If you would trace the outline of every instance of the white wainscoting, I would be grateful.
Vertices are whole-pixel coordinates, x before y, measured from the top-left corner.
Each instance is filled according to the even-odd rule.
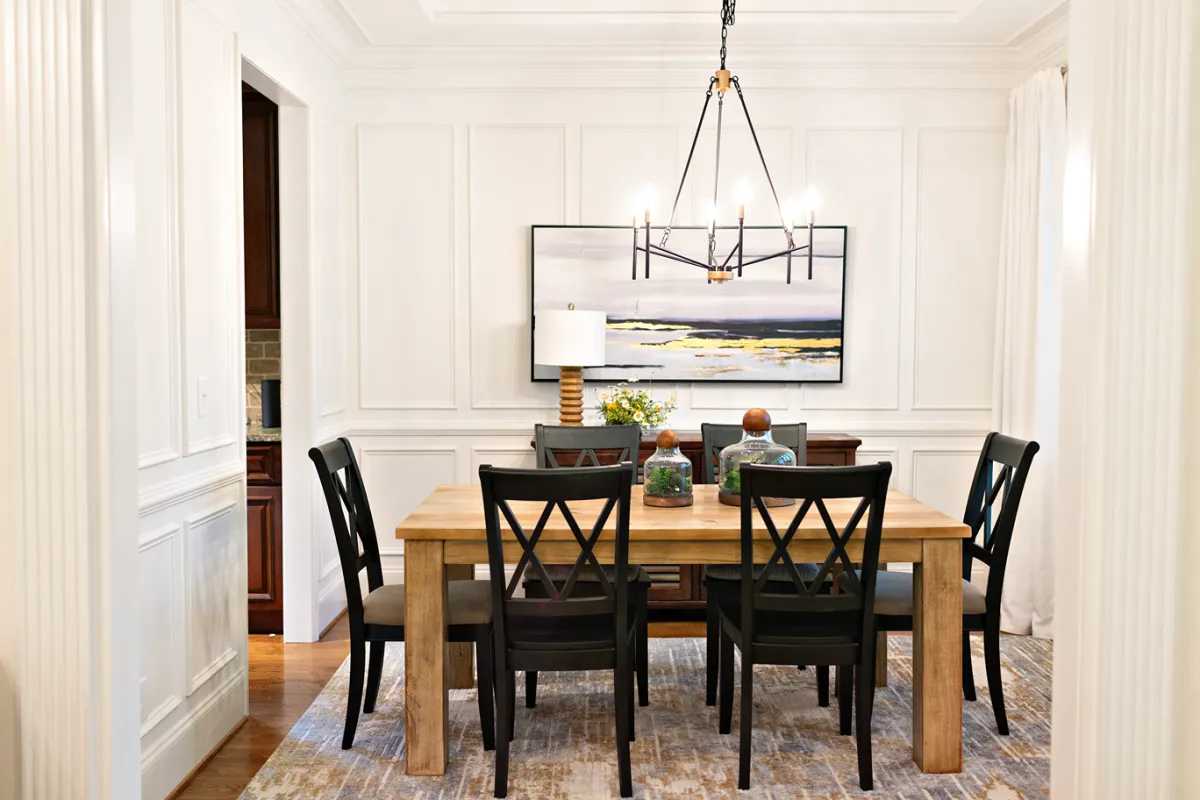
[[[361,452],[391,451],[363,458],[374,501],[380,538],[439,481],[472,481],[479,464],[531,465],[531,425],[555,422],[556,386],[529,382],[530,224],[629,224],[634,199],[650,183],[658,191],[653,216],[665,221],[688,150],[703,93],[660,90],[648,74],[645,90],[411,91],[404,88],[361,88],[352,92],[347,115],[357,126],[358,333],[360,397],[346,425]],[[961,513],[974,455],[990,422],[992,333],[1007,100],[1005,90],[882,90],[863,86],[856,90],[782,89],[747,95],[779,194],[794,197],[810,182],[822,192],[821,222],[849,225],[844,383],[837,385],[658,384],[654,389],[679,401],[671,426],[695,431],[703,421],[736,422],[750,405],[767,407],[779,422],[806,420],[811,431],[843,431],[864,438],[860,459],[893,461],[893,485]],[[769,223],[770,193],[745,125],[729,113],[722,154],[723,198],[744,178],[752,188],[747,221]],[[711,191],[711,126],[706,125],[675,224],[693,224]],[[412,274],[416,252],[437,276]],[[963,457],[938,459],[937,449],[962,447]]]
[[[288,225],[283,226],[283,257],[302,250],[309,263],[304,284],[313,297],[308,345],[314,401],[303,412],[336,434],[356,393],[357,370],[347,362],[353,346],[352,230],[349,226],[354,141],[339,111],[341,71],[275,0],[240,5],[215,0],[131,0],[137,90],[133,111],[136,130],[138,435],[140,538],[137,593],[140,599],[142,790],[144,798],[164,798],[247,713],[247,643],[242,260],[240,97],[244,57],[306,105],[311,125],[305,152],[296,155],[312,167],[298,182],[308,198],[303,220],[305,248],[289,250]],[[330,619],[344,607],[340,573],[323,571],[310,585],[289,584],[289,599],[311,603],[319,619]],[[326,510],[319,508],[312,554],[326,564],[337,556]],[[300,497],[314,477],[310,466],[304,474],[287,473],[292,498]],[[309,543],[301,515],[288,541]]]

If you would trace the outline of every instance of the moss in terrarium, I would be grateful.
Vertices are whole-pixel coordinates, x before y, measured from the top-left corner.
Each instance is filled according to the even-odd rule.
[[[736,470],[728,470],[724,476],[722,486],[725,491],[736,494],[740,494],[740,471]]]
[[[653,495],[684,494],[690,491],[690,481],[682,472],[678,472],[667,467],[658,467],[651,469],[646,478],[646,491]]]

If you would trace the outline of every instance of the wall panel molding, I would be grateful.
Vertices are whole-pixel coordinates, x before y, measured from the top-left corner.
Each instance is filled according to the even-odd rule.
[[[374,410],[456,410],[456,318],[457,312],[455,218],[455,134],[453,125],[395,124],[361,124],[357,126],[357,156],[359,356],[359,407]],[[410,254],[401,244],[386,248],[387,265],[375,263],[385,255],[374,251],[375,236],[387,236],[372,227],[396,228],[400,220],[424,216],[427,193],[445,190],[444,253],[417,253],[408,270],[409,278],[398,288],[403,292],[389,291],[388,276],[398,268],[393,259],[402,259]],[[371,376],[398,376],[406,372],[446,381],[446,387],[437,396],[400,398],[370,384]],[[371,152],[371,136],[394,135],[386,150],[401,162],[387,167],[406,170],[401,174],[378,174],[384,167],[377,162],[384,154]],[[422,246],[417,242],[437,238],[436,229],[427,224],[414,231],[414,249]],[[412,364],[374,363],[386,354],[402,361],[419,356],[422,360]],[[408,314],[395,306],[413,291],[416,295]],[[366,196],[372,186],[378,191],[399,192],[374,201]],[[446,300],[446,307],[440,314],[430,310],[427,303]],[[420,327],[419,337],[407,336],[403,327],[409,323]],[[374,329],[375,324],[389,324],[398,327],[388,335]],[[438,176],[412,174],[426,165],[439,172]],[[410,197],[415,207],[397,214],[395,205],[409,202]],[[425,282],[445,276],[446,286],[425,286]],[[428,351],[432,343],[439,343],[440,355]],[[386,216],[376,220],[371,215],[376,208]],[[430,208],[430,223],[442,214]],[[376,280],[386,288],[375,295]],[[412,183],[405,187],[400,180],[411,177]],[[376,175],[382,180],[381,186],[371,183]],[[373,280],[373,273],[380,270],[384,273]],[[372,303],[383,304],[376,313]],[[444,153],[429,152],[444,146]],[[376,344],[384,348],[377,354],[374,349]]]
[[[855,412],[899,410],[900,374],[906,365],[900,354],[900,330],[905,298],[902,291],[905,186],[903,170],[904,128],[892,126],[811,126],[804,129],[805,183],[823,187],[824,194],[835,193],[832,207],[829,198],[822,199],[822,219],[849,226],[846,265],[843,384],[805,384],[800,387],[802,409]],[[869,147],[859,143],[860,159],[853,158],[854,147],[836,157],[814,157],[814,138],[832,136],[831,146],[844,147],[856,135],[887,137],[886,143],[876,142]],[[821,169],[846,169],[839,179],[830,181],[813,174]],[[890,354],[861,373],[859,367],[874,352]],[[891,209],[876,208],[871,204],[890,196],[894,204]],[[888,313],[894,316],[883,329],[863,328],[864,324],[877,325]],[[881,181],[872,185],[854,185],[862,180]],[[877,163],[866,162],[866,158],[886,156]],[[855,394],[860,385],[866,387],[866,396]],[[888,266],[893,274],[879,275]],[[895,230],[879,230],[890,223]],[[890,174],[891,180],[884,185],[883,179]],[[859,338],[858,342],[847,342],[847,338]]]
[[[460,448],[456,445],[446,446],[397,445],[376,443],[356,444],[357,457],[372,501],[372,509],[380,542],[380,554],[394,554],[403,552],[403,542],[395,539],[395,527],[439,485],[460,482],[458,464]],[[397,475],[384,477],[384,463],[389,459],[421,461],[412,472],[401,471]],[[438,459],[444,462],[440,471],[435,466]]]
[[[235,484],[245,481],[245,461],[238,460],[204,472],[190,474],[178,479],[146,487],[139,493],[139,517],[148,517],[170,507]]]
[[[140,733],[143,738],[182,704],[185,693],[181,654],[182,650],[182,634],[185,626],[184,611],[184,558],[183,525],[177,522],[168,524],[139,537],[139,561],[147,552],[160,547],[169,547],[169,570],[164,574],[158,571],[153,577],[165,582],[165,594],[142,598],[144,615],[152,607],[156,608],[165,602],[169,604],[166,629],[155,633],[151,650],[153,656],[166,661],[161,666],[168,673],[163,677],[168,685],[161,700],[151,709],[145,708],[147,685],[155,676],[142,674],[141,721]],[[141,642],[143,646],[142,659],[144,664],[148,654],[145,648],[149,646],[143,621]],[[142,567],[139,590],[148,587],[149,570]]]
[[[510,124],[488,123],[468,126],[468,198],[470,238],[470,407],[475,410],[557,410],[557,393],[553,385],[529,383],[529,306],[531,293],[529,284],[530,224],[565,224],[568,205],[567,124]],[[494,361],[512,366],[499,374],[516,376],[516,381],[506,395],[487,397],[479,368]],[[525,181],[520,203],[514,206],[513,186]],[[484,143],[489,136],[509,136],[509,142],[491,142],[492,151]],[[511,253],[507,267],[497,261],[497,252]],[[500,184],[494,188],[479,185],[486,176]],[[525,133],[531,139],[519,145],[511,136]],[[492,172],[485,176],[483,169],[487,158],[493,158]],[[493,313],[486,324],[479,315],[485,308]],[[541,143],[534,140],[534,134],[548,134]],[[498,222],[494,218],[502,213],[511,216]],[[532,172],[540,157],[540,174]],[[528,148],[522,156],[518,151],[521,146]]]
[[[246,629],[246,617],[219,619],[222,612],[232,615],[239,606],[244,610],[245,542],[245,521],[233,521],[227,534],[235,540],[227,544],[242,559],[240,564],[227,559],[221,562],[219,550],[216,562],[198,563],[201,543],[208,538],[208,531],[243,507],[241,498],[185,517],[184,522],[185,561],[185,623],[184,662],[187,673],[187,695],[191,696],[215,675],[239,656],[239,642]],[[207,640],[218,634],[223,625],[229,641],[202,664],[196,664],[196,659],[206,657],[198,652],[194,636],[202,633]],[[201,577],[225,576],[224,586],[219,580],[202,581]],[[216,619],[199,619],[204,612],[217,615]],[[212,605],[206,608],[197,607],[206,602]],[[209,645],[219,642],[205,641]]]
[[[988,279],[985,285],[968,287],[972,295],[964,299],[968,288],[961,286],[951,293],[953,302],[945,302],[946,287],[939,283],[938,291],[941,297],[922,313],[923,272],[931,268],[924,262],[929,255],[929,244],[924,241],[932,225],[942,225],[946,232],[939,236],[939,246],[949,244],[954,253],[942,258],[953,261],[946,268],[946,275],[963,275],[962,261],[979,251],[979,238],[998,239],[1002,191],[1006,129],[1002,127],[976,126],[932,126],[917,128],[916,246],[912,368],[913,380],[912,409],[922,411],[988,411],[991,407],[992,352],[998,247],[981,248],[991,260],[980,265]],[[980,227],[975,236],[961,242],[940,240],[959,235],[968,221],[964,219],[946,220],[947,209],[939,209],[927,220],[924,200],[930,179],[927,173],[930,159],[924,148],[929,138],[938,135],[989,137],[993,140],[995,173],[987,176],[997,186],[983,186],[979,191],[988,190],[988,198],[995,202],[994,214],[977,215]],[[931,380],[933,376],[923,376],[923,369],[945,368],[951,385],[983,388],[983,396],[974,403],[937,398],[939,387],[923,386],[922,379]],[[959,323],[951,328],[957,332],[953,342],[932,341],[933,346],[943,346],[942,352],[934,356],[922,353],[922,330],[931,326],[935,311],[957,314]],[[953,207],[965,208],[967,183],[974,189],[984,182],[978,170],[964,169],[961,165],[948,171],[965,184],[950,192],[945,185],[931,192],[935,196],[954,197]],[[954,358],[965,349],[971,354],[967,359],[947,367],[941,367],[953,353]],[[977,377],[968,371],[976,363],[987,365]],[[950,150],[944,141],[935,151],[943,158]],[[983,313],[983,303],[973,302],[974,297],[989,302],[987,315]],[[969,337],[973,334],[979,346],[972,351]],[[991,227],[982,226],[986,218]]]

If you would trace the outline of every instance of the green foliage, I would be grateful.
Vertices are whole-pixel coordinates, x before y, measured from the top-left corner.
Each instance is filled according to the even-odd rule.
[[[645,490],[652,495],[684,494],[691,490],[690,481],[682,472],[678,473],[667,467],[655,467],[650,470],[645,479]]]
[[[728,492],[736,494],[740,494],[740,471],[731,469],[726,472],[723,478],[722,486]]]

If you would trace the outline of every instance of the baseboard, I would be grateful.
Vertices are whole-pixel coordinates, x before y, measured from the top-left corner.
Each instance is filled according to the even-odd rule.
[[[204,757],[167,796],[165,800],[173,800],[185,790],[196,776],[234,736],[249,719],[249,715],[245,715]]]
[[[172,796],[190,780],[201,765],[211,757],[247,719],[247,674],[243,671],[230,676],[226,682],[197,704],[157,743],[143,756],[142,773],[142,796],[148,800]]]
[[[347,608],[345,588],[340,573],[318,594],[317,603],[318,625],[321,626],[321,633],[317,636],[318,641],[340,617],[345,613]]]
[[[343,617],[345,617],[348,612],[348,608],[343,607],[324,628],[320,633],[317,640],[323,639]]]

